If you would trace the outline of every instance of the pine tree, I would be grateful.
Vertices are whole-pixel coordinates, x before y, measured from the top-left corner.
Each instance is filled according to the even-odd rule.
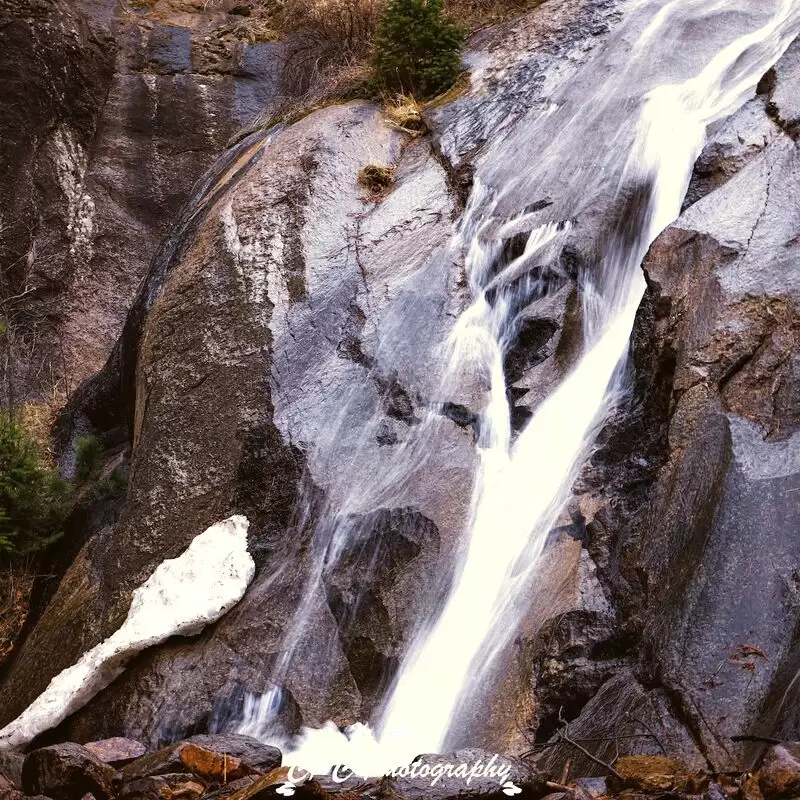
[[[460,71],[464,32],[457,23],[443,14],[442,0],[389,0],[378,22],[375,40],[375,68],[378,79],[386,87],[414,95],[420,99],[434,96],[444,91],[452,85]]]
[[[60,533],[65,514],[68,489],[55,472],[43,465],[33,440],[22,425],[7,414],[0,412],[0,555],[9,556],[27,554],[40,549],[54,540]]]

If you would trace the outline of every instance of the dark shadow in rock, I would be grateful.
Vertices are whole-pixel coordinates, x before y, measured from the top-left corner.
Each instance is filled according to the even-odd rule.
[[[365,719],[369,715],[393,679],[411,633],[409,626],[423,618],[433,605],[441,589],[432,584],[424,563],[435,557],[439,549],[439,533],[433,522],[417,511],[407,509],[382,509],[364,516],[351,518],[344,548],[335,562],[327,567],[323,577],[329,607],[337,622],[339,633],[353,676],[364,699]],[[413,597],[406,594],[413,585]]]

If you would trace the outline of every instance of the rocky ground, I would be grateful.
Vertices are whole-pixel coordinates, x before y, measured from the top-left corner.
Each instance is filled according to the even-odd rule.
[[[79,744],[68,742],[35,749],[25,755],[7,751],[0,754],[0,796],[5,800],[40,797],[55,800],[195,800],[202,798],[249,800],[294,796],[306,800],[368,800],[446,800],[460,798],[484,798],[490,800],[518,796],[523,800],[591,800],[604,797],[633,800],[790,800],[800,793],[800,743],[787,743],[770,746],[760,759],[758,769],[744,774],[712,774],[693,770],[666,756],[622,756],[608,764],[596,763],[597,776],[571,782],[567,773],[556,778],[539,771],[534,761],[500,756],[476,750],[465,750],[442,756],[419,756],[415,762],[418,775],[402,775],[401,770],[380,779],[357,779],[339,765],[328,774],[316,776],[282,765],[281,751],[243,735],[200,735],[151,752],[134,740],[119,738]],[[474,764],[481,760],[504,768],[513,787],[484,776],[470,781],[445,776],[437,781],[418,774],[445,764]],[[573,742],[576,751],[584,745]]]

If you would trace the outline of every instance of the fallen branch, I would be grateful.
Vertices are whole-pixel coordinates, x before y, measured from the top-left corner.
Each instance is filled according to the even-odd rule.
[[[632,716],[631,719],[645,730],[651,739],[652,738],[657,743],[664,756],[668,756],[667,751],[660,739],[644,721],[637,717]]]
[[[605,769],[612,775],[621,781],[624,780],[621,774],[610,764],[596,756],[576,741],[569,737],[568,728],[568,723],[563,718],[561,708],[559,711],[559,719],[563,724],[562,728],[556,732],[556,736],[566,743],[571,745],[592,761]]]
[[[621,774],[611,765],[593,754],[579,743],[572,739],[565,733],[566,727],[556,733],[557,736],[563,741],[575,748],[592,761],[605,769],[612,775],[621,781],[624,780]]]
[[[559,783],[550,781],[546,781],[545,784],[546,788],[553,790],[555,792],[560,792],[571,793],[573,789],[563,784]]]

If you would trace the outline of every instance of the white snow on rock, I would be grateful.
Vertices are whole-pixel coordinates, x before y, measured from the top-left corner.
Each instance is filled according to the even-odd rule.
[[[255,573],[255,564],[247,549],[248,520],[242,516],[234,516],[212,526],[196,537],[180,557],[162,562],[146,582],[134,592],[126,621],[114,634],[82,656],[77,663],[55,676],[42,694],[16,719],[0,731],[0,748],[19,748],[43,732],[54,727],[83,706],[122,673],[126,665],[135,655],[176,635],[189,636],[198,634],[209,624],[218,620],[241,600]]]

